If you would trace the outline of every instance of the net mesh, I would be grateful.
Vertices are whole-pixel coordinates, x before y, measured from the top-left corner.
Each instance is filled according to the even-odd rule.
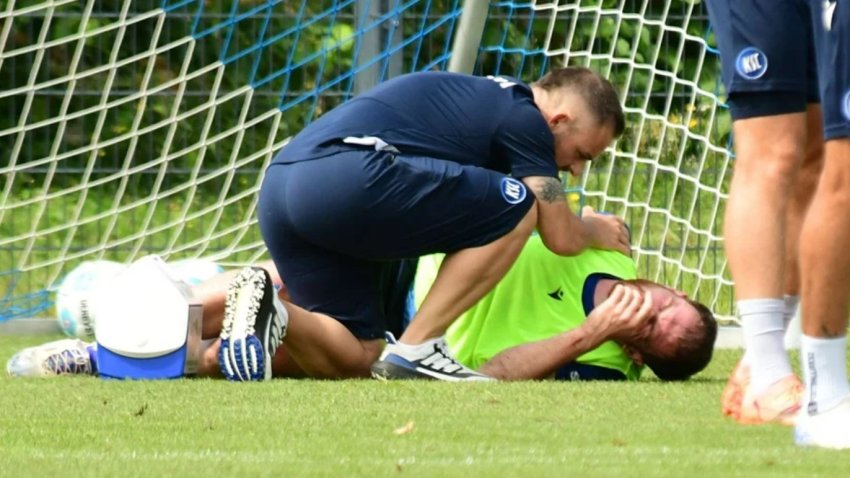
[[[463,2],[458,1],[317,1],[129,1],[8,1],[0,13],[0,110],[0,153],[6,160],[0,166],[0,319],[45,314],[60,278],[83,260],[107,259],[128,262],[154,252],[166,258],[204,257],[234,264],[255,261],[265,252],[255,224],[256,195],[265,166],[287,138],[342,101],[387,78],[411,71],[446,69]],[[625,216],[631,228],[635,255],[642,276],[682,289],[723,315],[731,315],[731,289],[719,235],[730,161],[728,149],[730,122],[719,99],[718,60],[710,46],[706,15],[699,4],[681,1],[579,1],[565,2],[490,2],[475,72],[508,75],[532,81],[553,66],[587,65],[607,75],[621,92],[627,114],[627,131],[579,181],[568,185],[572,200]]]

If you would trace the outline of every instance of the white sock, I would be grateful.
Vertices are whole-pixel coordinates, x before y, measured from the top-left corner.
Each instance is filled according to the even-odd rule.
[[[784,320],[785,304],[783,299],[754,299],[742,300],[738,302],[738,310],[743,329],[746,349],[746,360],[750,367],[751,377],[750,385],[752,393],[758,393],[766,389],[771,385],[786,376],[792,374],[792,370],[784,345]]]
[[[798,313],[799,309],[800,299],[799,295],[784,295],[785,309],[784,315],[785,331],[784,342],[786,350],[795,350],[800,348],[801,328],[800,317]]]
[[[288,313],[285,307],[280,299],[275,292],[273,299],[273,306],[277,314],[281,319],[283,323],[283,327],[281,335],[281,340],[285,336],[287,331],[288,325]]]
[[[839,404],[842,400],[850,395],[850,385],[848,381],[846,369],[846,351],[847,337],[829,338],[810,337],[804,334],[801,339],[801,355],[805,392],[803,403],[810,415],[829,410]]]
[[[398,341],[397,340],[396,345],[401,347],[403,350],[414,353],[420,353],[426,350],[429,354],[433,349],[433,343],[441,339],[443,337],[438,337],[430,339],[418,344],[411,344]]]
[[[434,353],[434,344],[442,339],[442,336],[430,339],[418,344],[411,344],[397,341],[386,349],[385,350],[391,349],[393,352],[409,360],[418,360]]]

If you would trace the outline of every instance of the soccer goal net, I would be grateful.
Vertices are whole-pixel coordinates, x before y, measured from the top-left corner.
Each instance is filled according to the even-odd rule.
[[[571,200],[624,216],[632,228],[634,255],[642,276],[682,289],[723,315],[730,316],[732,297],[720,231],[730,160],[728,149],[730,121],[719,99],[719,68],[703,6],[697,1],[586,0],[538,2],[434,0],[301,0],[297,1],[181,0],[91,0],[11,1],[0,2],[0,283],[0,319],[50,314],[51,294],[64,274],[83,261],[105,259],[127,262],[152,252],[170,259],[204,257],[232,264],[252,262],[266,254],[255,223],[256,196],[264,169],[280,146],[309,122],[346,99],[389,77],[420,70],[445,70],[459,54],[456,41],[472,42],[470,70],[478,74],[508,75],[530,81],[556,66],[585,65],[604,73],[619,88],[627,117],[627,132],[567,192]],[[476,8],[480,11],[473,19],[462,14]]]

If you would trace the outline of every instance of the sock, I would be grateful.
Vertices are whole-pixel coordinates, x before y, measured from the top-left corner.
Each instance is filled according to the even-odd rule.
[[[836,406],[844,399],[850,395],[850,385],[848,381],[846,369],[846,351],[847,337],[829,338],[810,337],[804,334],[801,338],[801,355],[805,393],[803,399],[803,404],[810,415],[826,411]]]
[[[751,371],[750,391],[757,394],[766,389],[771,385],[786,376],[792,374],[790,363],[784,347],[784,318],[785,304],[783,299],[750,299],[738,301],[738,310],[743,329],[746,349],[746,359]]]
[[[437,337],[435,338],[429,339],[421,343],[417,344],[410,344],[398,341],[397,340],[396,344],[409,351],[413,351],[420,348],[430,350],[432,350],[432,344],[437,341],[442,337]]]
[[[409,359],[426,357],[434,352],[434,344],[443,338],[442,336],[426,340],[426,341],[419,344],[411,344],[398,341],[393,345],[395,352]]]
[[[800,319],[797,313],[799,308],[800,298],[798,295],[784,295],[785,308],[784,315],[785,332],[784,341],[786,350],[799,349],[800,347],[801,328]]]
[[[275,294],[273,298],[273,306],[277,314],[282,320],[283,325],[281,333],[281,341],[285,337],[288,325],[288,313],[285,307],[279,297]]]

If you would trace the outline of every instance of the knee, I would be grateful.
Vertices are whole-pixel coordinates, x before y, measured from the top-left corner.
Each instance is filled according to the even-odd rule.
[[[749,170],[750,174],[758,175],[764,181],[771,184],[781,185],[785,187],[792,182],[798,170],[803,163],[804,152],[804,148],[799,145],[788,144],[787,142],[779,142],[779,144],[771,145],[765,147],[759,160],[755,161],[750,161],[743,167]]]
[[[808,152],[804,136],[789,133],[788,135],[758,135],[757,137],[737,140],[735,147],[737,155],[735,163],[735,174],[739,179],[744,178],[748,184],[760,184],[767,188],[773,188],[785,190],[792,184],[800,168],[804,163],[804,157],[814,159],[816,155],[814,148]]]

